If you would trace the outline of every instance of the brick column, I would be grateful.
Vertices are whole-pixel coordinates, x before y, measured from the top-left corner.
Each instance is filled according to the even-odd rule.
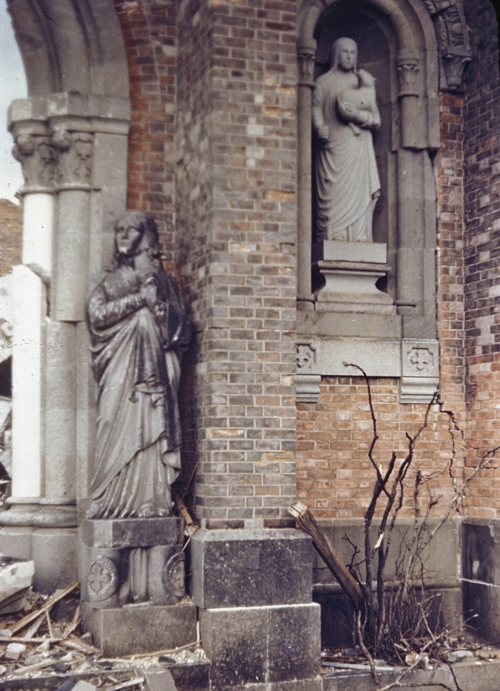
[[[183,271],[196,328],[197,350],[191,440],[198,450],[195,501],[196,515],[207,518],[210,527],[243,527],[245,519],[283,520],[295,494],[295,415],[293,383],[295,364],[296,238],[296,63],[295,2],[272,3],[256,0],[235,3],[228,0],[213,3],[192,1],[181,4],[178,17],[178,119],[177,220],[178,258]]]

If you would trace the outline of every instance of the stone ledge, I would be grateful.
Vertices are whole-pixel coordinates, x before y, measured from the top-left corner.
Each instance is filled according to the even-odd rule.
[[[498,691],[500,674],[500,661],[491,662],[468,661],[453,664],[453,671],[460,688],[469,691]],[[430,671],[416,669],[408,672],[401,685],[401,689],[410,687],[415,691],[438,691],[443,688],[443,684],[452,689],[456,687],[450,667],[442,665]],[[377,687],[369,671],[349,670],[339,670],[323,677],[323,691],[376,691]],[[396,680],[402,670],[395,668],[395,672],[379,672],[382,687],[388,685]]]

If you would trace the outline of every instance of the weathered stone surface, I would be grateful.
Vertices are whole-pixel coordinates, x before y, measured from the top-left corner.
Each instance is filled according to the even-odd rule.
[[[282,604],[310,603],[312,583],[311,575],[312,555],[312,544],[309,537],[295,529],[265,530],[237,531],[198,531],[192,539],[192,592],[195,603],[202,608],[255,606]]]
[[[315,678],[319,671],[320,651],[320,615],[319,606],[315,604],[302,604],[280,606],[244,608],[210,609],[200,611],[201,634],[205,650],[212,663],[211,672],[212,683],[217,689],[245,684],[261,684]]]
[[[496,520],[480,519],[467,519],[463,524],[462,556],[463,560],[463,611],[466,619],[475,614],[479,615],[468,622],[480,636],[490,641],[496,641],[500,635],[500,591],[498,587],[500,583],[500,522]]]
[[[157,667],[149,668],[143,670],[144,680],[146,688],[146,691],[177,691],[177,687],[170,671],[164,667],[158,666]]]
[[[153,652],[183,646],[196,641],[196,607],[190,601],[171,606],[154,606],[146,604],[127,606],[111,609],[94,609],[86,603],[82,603],[82,611],[85,628],[93,635],[94,644],[102,650],[105,655],[116,656],[138,653]]]
[[[141,519],[130,519],[84,520],[82,526],[82,541],[90,547],[128,548],[143,547],[151,547],[159,545],[175,544],[182,542],[183,526],[183,519],[175,517],[166,517],[162,518],[154,517],[145,521]]]

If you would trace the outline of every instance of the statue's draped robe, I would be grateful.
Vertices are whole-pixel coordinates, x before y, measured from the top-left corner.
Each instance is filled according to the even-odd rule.
[[[313,121],[316,132],[319,126],[329,126],[330,134],[328,141],[318,141],[316,149],[316,216],[317,240],[372,241],[372,223],[373,211],[380,188],[380,184],[370,129],[345,122],[338,114],[338,96],[347,90],[357,86],[355,73],[343,73],[339,71],[329,71],[318,79],[313,94]],[[379,122],[378,110],[373,98],[373,121]]]
[[[179,474],[180,462],[181,429],[177,397],[180,372],[179,359],[190,340],[190,326],[177,282],[162,270],[156,272],[157,294],[164,307],[164,314],[153,314],[140,295],[140,278],[131,266],[115,263],[105,272],[91,293],[88,303],[87,318],[91,341],[92,367],[98,386],[98,412],[95,466],[91,489],[94,510],[98,507],[96,518],[136,516],[146,506],[156,515],[167,515],[171,513],[170,487]]]

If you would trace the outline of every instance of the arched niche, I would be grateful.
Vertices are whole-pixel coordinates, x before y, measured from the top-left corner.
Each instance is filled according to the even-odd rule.
[[[308,358],[299,358],[299,375],[347,374],[342,362],[350,352],[350,360],[381,376],[405,377],[405,351],[411,352],[409,361],[432,363],[412,372],[421,382],[427,377],[427,393],[437,381],[437,354],[435,301],[436,279],[436,196],[433,159],[439,145],[439,52],[432,20],[426,6],[419,0],[364,0],[354,3],[344,0],[304,0],[299,12],[298,37],[299,81],[298,86],[299,185],[298,216],[298,312],[299,348],[311,348]],[[342,36],[353,38],[359,47],[358,65],[368,70],[377,79],[377,99],[383,124],[373,137],[382,190],[374,217],[374,241],[387,244],[387,274],[378,284],[394,307],[382,314],[361,306],[353,310],[319,302],[313,267],[312,250],[315,240],[314,187],[314,138],[312,134],[312,95],[316,78],[328,69],[329,53],[333,41]],[[426,353],[413,353],[415,343],[425,342]],[[407,399],[418,400],[420,394]]]
[[[36,559],[37,589],[51,590],[77,578],[76,503],[87,495],[88,479],[94,453],[95,425],[95,389],[88,363],[88,344],[84,313],[89,280],[111,255],[114,220],[125,208],[130,110],[128,69],[122,33],[113,0],[9,0],[8,6],[27,76],[29,98],[13,101],[9,114],[9,128],[14,140],[14,154],[24,170],[22,264],[14,269],[14,298],[17,317],[14,325],[13,404],[14,410],[12,495],[9,499],[10,509],[0,512],[0,551],[13,556]],[[44,532],[45,545],[51,554],[51,565],[44,561],[31,538]],[[25,532],[22,543],[15,539],[20,529]],[[68,567],[60,572],[61,562]]]

